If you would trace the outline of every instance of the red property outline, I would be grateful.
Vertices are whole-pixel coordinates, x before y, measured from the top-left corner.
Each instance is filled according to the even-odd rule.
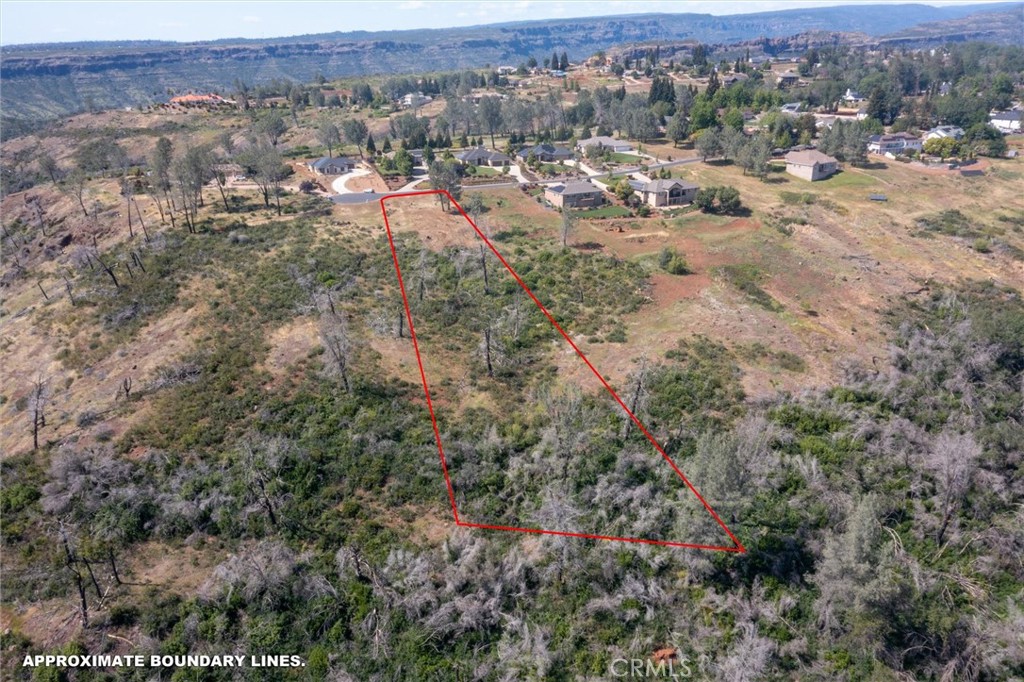
[[[462,208],[446,190],[426,190],[385,196],[380,201],[389,243],[427,403],[454,518],[456,525],[465,527],[624,542],[738,553],[747,553],[745,548],[660,445],[548,311]],[[602,535],[475,523],[460,520],[446,460],[416,335],[385,203],[389,199],[441,194],[444,193],[478,235],[547,318],[656,449],[734,543],[732,547]]]

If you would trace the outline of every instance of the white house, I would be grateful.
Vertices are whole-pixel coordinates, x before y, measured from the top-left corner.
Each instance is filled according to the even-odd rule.
[[[595,136],[579,141],[575,147],[582,152],[585,152],[588,147],[595,146],[599,146],[614,152],[628,152],[633,150],[632,145],[626,141],[616,139],[606,136]]]
[[[924,140],[950,138],[957,140],[963,139],[965,132],[961,127],[949,125],[942,125],[934,128],[926,132],[924,136]]]
[[[868,148],[868,152],[878,154],[883,154],[890,153],[895,155],[904,154],[912,150],[918,152],[922,151],[923,145],[922,140],[912,134],[904,132],[880,135],[873,135],[869,137]]]
[[[417,108],[432,101],[432,97],[424,95],[419,92],[415,93],[409,93],[402,97],[400,101],[401,105],[405,108]]]
[[[1021,132],[1021,128],[1022,110],[1010,110],[994,113],[990,115],[990,124],[1004,134],[1017,133]]]

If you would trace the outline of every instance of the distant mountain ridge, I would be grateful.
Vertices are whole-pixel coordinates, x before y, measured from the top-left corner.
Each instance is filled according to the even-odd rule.
[[[520,22],[446,29],[335,33],[260,40],[230,39],[197,43],[142,41],[7,46],[0,48],[0,77],[3,81],[2,106],[5,117],[49,117],[81,110],[88,101],[99,108],[145,104],[165,100],[167,90],[217,90],[229,87],[237,78],[253,84],[281,77],[307,83],[320,74],[330,77],[431,71],[518,63],[532,56],[542,58],[557,50],[576,60],[615,46],[640,42],[694,40],[709,44],[728,44],[759,38],[779,38],[812,31],[839,31],[877,37],[917,29],[911,39],[927,41],[930,34],[957,34],[944,28],[944,22],[960,21],[995,12],[1016,16],[1024,28],[1024,3],[994,3],[946,7],[923,5],[863,5],[798,9],[739,15],[716,16],[705,14],[646,14]],[[993,42],[1015,42],[1011,30],[985,32]]]

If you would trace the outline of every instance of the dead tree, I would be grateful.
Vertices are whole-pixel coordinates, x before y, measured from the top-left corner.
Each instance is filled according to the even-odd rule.
[[[76,306],[76,301],[73,292],[73,288],[69,280],[65,274],[62,274],[62,278],[64,282],[66,291],[70,302],[72,306]]]
[[[83,628],[89,628],[88,605],[84,579],[81,572],[78,567],[78,559],[74,550],[68,537],[67,531],[63,522],[58,522],[58,534],[64,551],[65,559],[65,568],[72,574],[80,600],[80,619]]]
[[[225,207],[225,212],[230,212],[230,208],[226,198],[225,190],[226,182],[226,177],[223,171],[218,170],[214,173],[214,177]]]
[[[68,177],[65,185],[64,190],[76,198],[82,210],[85,217],[90,217],[84,202],[85,189],[88,178],[85,172],[80,169],[74,169]]]
[[[333,312],[324,315],[320,323],[320,332],[321,340],[331,361],[328,369],[337,373],[347,394],[351,391],[349,372],[351,353],[351,342],[346,323],[343,317]]]
[[[116,289],[120,289],[120,284],[113,270],[113,267],[116,263],[109,265],[100,258],[98,249],[94,249],[94,251],[91,255],[104,271],[111,279]]]
[[[638,372],[632,378],[628,409],[631,414],[635,416],[641,406],[647,390],[646,382],[647,376],[647,360],[642,358]],[[631,432],[634,423],[631,415],[627,413],[624,420],[623,439],[628,438]]]
[[[491,328],[489,326],[484,329],[483,337],[484,335],[484,344],[485,358],[487,369],[487,373],[489,377],[493,377],[493,366],[491,352]]]
[[[129,238],[134,238],[132,211],[132,194],[133,190],[131,181],[123,177],[120,183],[120,193],[126,199],[127,217],[127,222],[129,233]]]
[[[255,446],[250,442],[244,443],[242,447],[242,465],[246,484],[257,505],[265,511],[272,526],[277,527],[278,520],[275,500],[268,489],[269,485],[277,479],[276,473],[279,465],[281,455],[275,442],[269,441]]]
[[[32,423],[33,445],[33,450],[38,450],[39,446],[39,435],[41,431],[46,425],[46,410],[50,399],[49,380],[40,372],[37,376],[34,382],[29,402],[29,410]]]
[[[138,203],[133,194],[131,202],[135,207],[140,226],[143,231],[145,239],[147,243],[151,240],[147,229],[144,222],[143,216],[139,207]]]
[[[486,257],[486,250],[484,244],[481,243],[479,247],[480,251],[480,260],[484,284],[484,293],[488,295],[490,294],[489,285],[489,280]]]

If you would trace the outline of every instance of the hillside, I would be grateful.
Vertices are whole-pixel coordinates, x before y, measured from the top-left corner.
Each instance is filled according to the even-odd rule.
[[[731,185],[741,192],[742,215],[716,215],[687,208],[644,216],[580,214],[563,247],[560,215],[520,188],[463,189],[462,202],[609,382],[616,387],[742,540],[746,554],[728,554],[472,529],[453,524],[416,363],[421,352],[460,510],[470,522],[721,544],[721,533],[604,394],[459,217],[423,195],[389,203],[389,222],[416,326],[418,352],[409,338],[379,202],[343,206],[298,191],[309,171],[291,161],[280,213],[250,184],[200,186],[193,222],[140,173],[132,195],[102,173],[84,181],[81,205],[70,183],[40,182],[3,198],[4,248],[13,255],[2,276],[2,433],[5,680],[39,679],[16,664],[29,652],[236,652],[299,654],[310,672],[245,670],[242,679],[574,680],[668,647],[708,679],[930,679],[945,671],[962,680],[1004,679],[1024,668],[1017,632],[1021,570],[1020,476],[1024,226],[1020,159],[983,159],[972,176],[881,159],[813,184],[786,174],[777,163],[761,180],[732,163],[695,161],[694,152],[657,140],[649,148],[689,159],[670,173],[700,186]],[[132,159],[151,159],[161,134],[182,159],[197,145],[225,145],[224,131],[243,132],[252,122],[240,112],[195,110],[83,114],[4,145],[5,156],[50,154],[65,169],[108,130]],[[284,150],[314,146],[317,118],[307,109],[278,142]],[[227,680],[211,671],[178,669],[177,676]]]
[[[658,680],[875,682],[1024,680],[1024,195],[1024,137],[987,126],[989,111],[1023,99],[1024,49],[970,42],[933,51],[821,48],[816,59],[755,64],[740,57],[720,77],[654,56],[621,77],[599,65],[505,80],[474,72],[405,75],[438,96],[414,112],[396,107],[388,79],[370,79],[331,106],[314,106],[308,96],[346,90],[352,81],[308,82],[234,108],[212,100],[69,115],[0,141],[0,576],[0,680],[16,682],[181,682],[571,682],[628,679],[630,667]],[[863,121],[828,109],[851,89],[873,92]],[[46,655],[139,656],[143,668],[105,661],[48,665]],[[963,126],[963,136],[923,140],[939,124]],[[839,34],[808,31],[788,44],[815,45]],[[232,668],[202,662],[212,654],[242,657]],[[899,154],[873,152],[884,139],[905,145]],[[790,68],[805,77],[779,85]]]
[[[905,47],[920,46],[942,42],[956,42],[979,41],[1001,44],[1024,44],[1024,6],[1019,6],[1010,11],[973,14],[969,16],[940,22],[928,22],[886,35],[878,41],[883,45]]]
[[[628,43],[696,39],[709,44],[727,44],[761,37],[776,38],[813,30],[857,32],[876,37],[935,21],[930,29],[918,29],[915,40],[948,35],[943,22],[986,12],[1022,7],[1018,3],[937,7],[922,5],[870,5],[792,10],[728,16],[700,14],[655,14],[523,22],[462,28],[379,32],[332,33],[267,40],[228,40],[192,44],[100,43],[6,46],[1,49],[0,75],[3,79],[3,111],[5,118],[52,117],[92,107],[103,108],[142,105],[165,100],[167,90],[221,90],[239,80],[256,85],[276,78],[308,83],[319,74],[329,77],[453,69],[491,64],[516,64],[531,56],[542,57],[554,50],[567,51],[571,59],[581,59],[603,49]],[[1012,21],[1004,32],[985,34],[989,40],[1015,41]]]

